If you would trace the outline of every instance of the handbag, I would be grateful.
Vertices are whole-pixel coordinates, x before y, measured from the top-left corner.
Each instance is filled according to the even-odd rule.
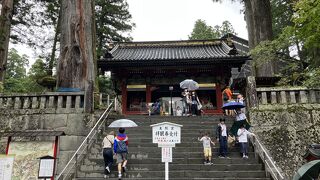
[[[200,110],[202,109],[202,105],[200,104],[199,103],[197,107],[199,111]]]

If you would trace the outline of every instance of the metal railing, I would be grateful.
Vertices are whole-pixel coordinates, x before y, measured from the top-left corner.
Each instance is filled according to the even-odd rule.
[[[89,133],[78,148],[71,158],[63,169],[55,179],[58,180],[64,180],[70,178],[74,175],[76,178],[77,176],[77,170],[78,166],[82,160],[85,156],[84,152],[89,152],[91,146],[93,142],[93,141],[103,125],[104,125],[106,120],[109,115],[110,114],[113,103],[111,103],[106,110],[105,110],[96,123]]]
[[[283,175],[282,171],[275,163],[267,151],[256,136],[250,136],[250,139],[255,149],[255,154],[258,154],[265,165],[266,174],[267,173],[269,172],[273,179],[276,180],[284,180],[285,178]]]

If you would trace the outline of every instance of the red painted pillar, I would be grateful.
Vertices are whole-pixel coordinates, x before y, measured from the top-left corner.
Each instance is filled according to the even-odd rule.
[[[53,153],[54,161],[54,168],[53,172],[55,172],[56,166],[57,155],[58,149],[58,142],[59,136],[57,136],[55,137],[54,148],[54,155]],[[54,180],[54,177],[52,177],[51,180]]]
[[[122,87],[121,86],[122,96],[122,114],[123,114],[125,115],[127,111],[127,87],[125,81],[123,81],[121,85]]]
[[[223,113],[222,108],[223,104],[222,99],[222,95],[221,88],[220,84],[216,84],[216,96],[217,108],[220,113]]]
[[[9,148],[12,137],[10,136],[9,135],[7,142],[6,151],[6,155],[8,155]]]
[[[147,104],[151,102],[151,86],[150,85],[146,85],[146,104],[149,105]]]

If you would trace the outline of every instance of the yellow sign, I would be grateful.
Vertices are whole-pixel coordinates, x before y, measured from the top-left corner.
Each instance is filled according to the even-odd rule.
[[[127,89],[145,89],[146,87],[146,85],[127,85]]]
[[[208,83],[204,84],[199,84],[199,87],[202,88],[211,88],[212,86],[212,88],[216,87],[216,84],[214,83]]]

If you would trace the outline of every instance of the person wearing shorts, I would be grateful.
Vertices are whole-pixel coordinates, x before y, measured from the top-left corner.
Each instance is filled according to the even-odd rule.
[[[213,163],[211,162],[212,158],[211,144],[215,145],[213,141],[212,143],[210,136],[209,138],[208,133],[205,133],[205,134],[202,138],[198,138],[198,140],[203,142],[203,146],[204,150],[203,149],[204,155],[204,164],[207,165],[212,165]]]
[[[125,172],[126,170],[127,161],[128,147],[128,138],[126,134],[125,133],[124,134],[125,130],[124,128],[119,128],[119,132],[114,141],[114,151],[116,154],[117,161],[118,167],[118,176],[120,180],[122,176],[122,171]]]

